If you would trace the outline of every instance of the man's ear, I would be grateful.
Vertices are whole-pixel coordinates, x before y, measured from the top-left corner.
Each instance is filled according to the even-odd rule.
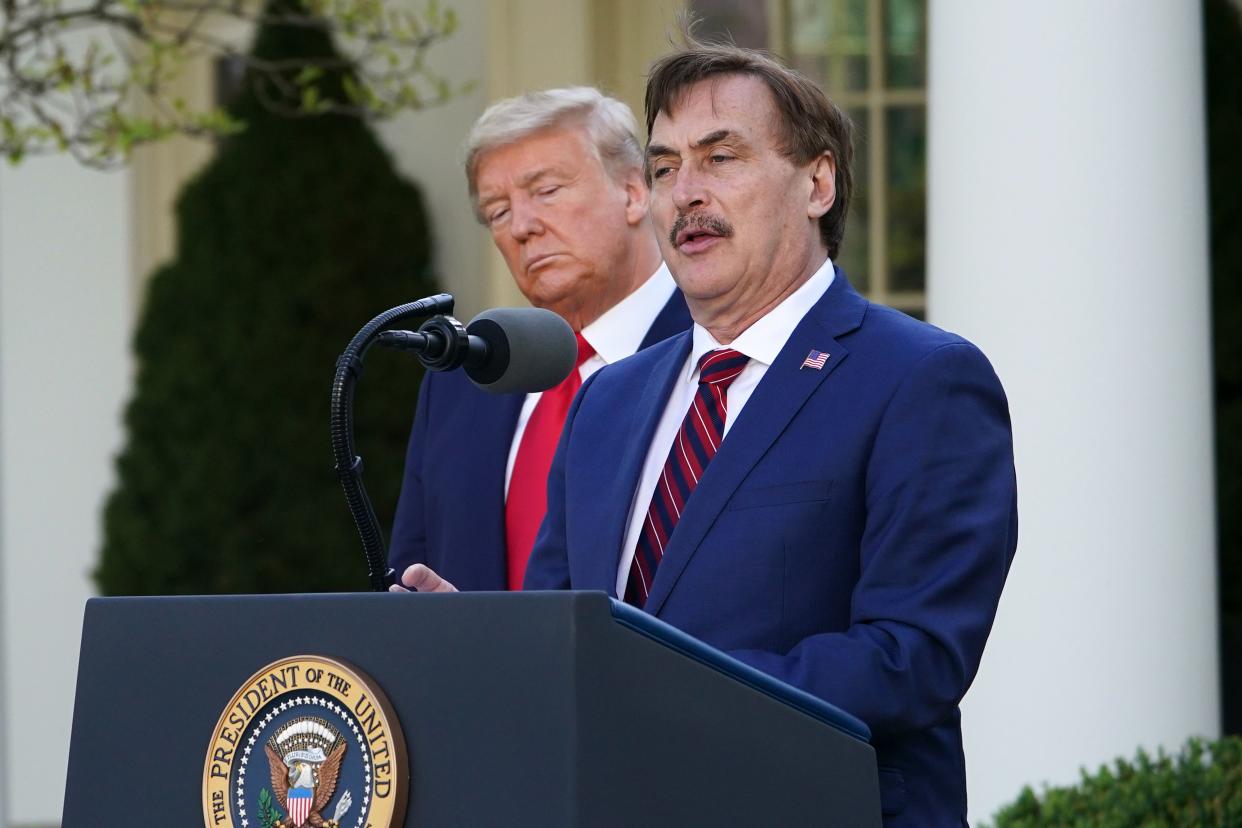
[[[650,192],[647,186],[642,172],[636,169],[628,172],[624,180],[623,185],[626,201],[625,205],[627,225],[636,226],[647,219]]]
[[[812,219],[818,219],[829,212],[835,202],[836,197],[835,184],[836,163],[834,158],[830,152],[825,151],[810,165],[811,183],[811,191],[808,206],[808,216]]]

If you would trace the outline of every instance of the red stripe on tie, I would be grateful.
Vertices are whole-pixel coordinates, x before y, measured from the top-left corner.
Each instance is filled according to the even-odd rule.
[[[691,426],[688,430],[688,438],[696,439],[708,458],[713,457],[718,447],[719,439],[715,432],[714,424],[711,418],[711,413],[705,403],[702,395],[696,395],[691,407],[688,417],[691,421]]]
[[[661,519],[657,510],[651,509],[647,514],[644,532],[649,551],[653,551],[652,558],[656,561],[662,554],[667,545],[670,533],[668,528]]]
[[[680,505],[683,509],[689,494],[697,484],[698,480],[702,475],[703,468],[699,460],[693,453],[692,449],[681,440],[679,435],[670,454],[671,463],[666,466],[670,471],[676,471],[670,482],[677,488],[681,496]]]
[[[671,517],[674,513],[669,507],[665,498],[660,495],[658,509],[650,510],[648,516],[649,529],[648,548],[652,561],[657,561],[663,555],[671,536],[672,529],[677,524]],[[666,518],[661,515],[660,509],[670,517]],[[653,503],[657,502],[653,498]]]
[[[692,490],[697,484],[702,475],[703,467],[693,452],[691,448],[679,434],[675,440],[673,448],[678,466],[688,490]]]
[[[685,463],[693,472],[693,478],[686,478],[691,487],[695,486],[705,470],[707,464],[706,459],[699,455],[702,450],[703,442],[687,438],[684,427],[678,434],[674,443],[674,449],[685,458]]]
[[[685,504],[685,498],[675,480],[672,469],[666,466],[658,483],[664,490],[668,502],[671,506],[673,511],[671,517],[678,520]]]

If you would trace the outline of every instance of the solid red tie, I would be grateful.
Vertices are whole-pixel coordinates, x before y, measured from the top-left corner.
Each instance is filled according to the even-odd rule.
[[[699,381],[698,388],[668,455],[649,506],[631,565],[624,596],[625,602],[640,608],[644,607],[658,567],[686,504],[723,439],[728,388],[746,367],[750,358],[732,349],[719,349],[704,354],[699,361]]]
[[[562,383],[544,392],[535,407],[523,433],[516,456],[505,506],[508,588],[520,591],[534,541],[546,511],[546,485],[552,459],[571,403],[582,383],[579,367],[596,352],[578,332],[578,356],[575,368]]]

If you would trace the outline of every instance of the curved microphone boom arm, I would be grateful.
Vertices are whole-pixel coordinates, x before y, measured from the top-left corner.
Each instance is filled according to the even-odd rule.
[[[363,468],[362,458],[356,454],[353,430],[353,400],[356,383],[362,372],[363,360],[370,347],[394,324],[408,319],[453,312],[454,300],[451,294],[439,294],[393,308],[375,317],[356,334],[337,361],[331,398],[331,436],[336,472],[345,494],[348,506],[362,541],[367,561],[371,589],[384,592],[397,578],[388,564],[384,539],[372,505],[361,479]],[[442,344],[442,353],[434,357],[441,360],[465,359],[468,348],[462,347],[467,334],[460,323],[448,316],[434,316],[417,333],[399,332],[405,338],[412,338],[408,348],[422,351],[430,345]],[[446,332],[455,339],[459,331],[460,341],[444,342]]]

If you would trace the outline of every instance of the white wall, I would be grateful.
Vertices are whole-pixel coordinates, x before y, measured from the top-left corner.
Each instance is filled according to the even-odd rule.
[[[974,339],[992,359],[1008,391],[1014,423],[1020,517],[1019,548],[979,677],[962,708],[973,821],[988,817],[1026,784],[1074,782],[1080,765],[1092,768],[1142,746],[1176,748],[1191,734],[1216,735],[1219,729],[1204,137],[1198,2],[1052,0],[1042,3],[931,3],[929,135],[929,313],[932,321]]]
[[[85,171],[67,158],[26,160],[20,168],[0,167],[0,588],[5,709],[2,741],[7,819],[12,825],[59,823],[63,797],[83,606],[92,589],[89,575],[99,548],[99,507],[113,480],[112,457],[120,443],[119,414],[131,380],[128,346],[133,315],[128,258],[130,227],[126,176]]]

